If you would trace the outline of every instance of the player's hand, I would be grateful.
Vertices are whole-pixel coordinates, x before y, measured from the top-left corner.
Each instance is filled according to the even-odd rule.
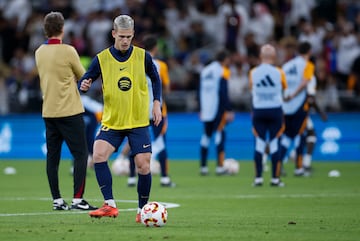
[[[284,101],[287,102],[293,99],[294,97],[294,95],[287,95],[285,96],[284,97]]]
[[[284,102],[288,102],[291,98],[291,96],[286,90],[283,95],[283,100]]]
[[[158,126],[162,120],[161,106],[160,101],[156,100],[153,103],[153,109],[152,111],[153,119],[155,126]]]
[[[86,79],[82,80],[81,84],[80,85],[80,90],[85,92],[88,91],[91,86],[92,82],[92,79],[90,78],[88,79]]]

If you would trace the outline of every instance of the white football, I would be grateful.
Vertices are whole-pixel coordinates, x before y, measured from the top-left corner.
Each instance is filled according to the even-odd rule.
[[[156,159],[151,159],[150,164],[150,168],[152,176],[153,175],[159,175],[161,171],[160,165],[159,161],[155,160]]]
[[[4,170],[4,174],[7,175],[12,175],[16,174],[16,169],[13,167],[6,167]]]
[[[111,169],[113,174],[119,176],[127,176],[129,175],[130,167],[130,163],[129,159],[116,159],[112,164]]]
[[[229,158],[224,160],[224,168],[227,172],[228,173],[234,175],[234,174],[238,174],[240,169],[240,165],[239,162],[232,158]]]
[[[168,213],[166,207],[162,204],[158,202],[154,201],[152,201],[143,206],[142,210],[141,211],[141,222],[147,227],[161,227],[165,225],[167,221]]]

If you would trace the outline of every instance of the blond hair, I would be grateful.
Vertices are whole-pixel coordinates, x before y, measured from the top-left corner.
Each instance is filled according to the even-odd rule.
[[[119,15],[119,16],[115,18],[113,24],[113,28],[114,30],[123,29],[134,29],[134,21],[130,16],[126,15]]]

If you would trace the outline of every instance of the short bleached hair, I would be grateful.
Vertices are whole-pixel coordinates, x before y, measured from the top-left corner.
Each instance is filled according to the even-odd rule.
[[[113,24],[113,28],[114,30],[123,29],[134,29],[134,21],[130,16],[126,15],[119,15],[119,16],[115,18]]]

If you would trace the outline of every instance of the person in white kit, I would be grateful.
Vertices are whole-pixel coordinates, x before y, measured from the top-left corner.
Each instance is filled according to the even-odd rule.
[[[281,161],[280,154],[279,141],[284,129],[284,119],[282,107],[283,103],[283,93],[287,86],[285,74],[280,68],[274,66],[276,55],[275,49],[272,45],[266,44],[261,47],[260,54],[261,64],[252,69],[249,74],[249,82],[252,95],[252,117],[253,133],[255,137],[255,148],[254,152],[255,172],[255,178],[253,186],[263,186],[263,167],[262,158],[266,150],[267,142],[269,145],[269,152],[271,156],[272,168],[272,176],[270,186],[281,187],[285,185],[280,180]]]
[[[285,101],[283,105],[283,109],[285,116],[285,131],[281,138],[281,160],[284,160],[290,146],[293,143],[296,149],[295,165],[295,169],[294,173],[296,176],[300,176],[304,175],[304,170],[302,162],[305,144],[301,139],[301,137],[304,133],[306,126],[309,110],[309,106],[307,96],[307,85],[314,77],[315,65],[310,61],[311,45],[307,42],[301,42],[298,47],[298,51],[299,55],[285,63],[282,67],[286,75],[286,79],[288,84],[288,89],[285,95]]]
[[[200,119],[204,127],[200,142],[200,175],[207,175],[209,173],[207,163],[209,145],[210,145],[211,138],[215,133],[215,141],[217,157],[216,175],[222,175],[227,174],[223,166],[225,157],[225,127],[227,123],[233,121],[234,117],[228,95],[228,80],[230,76],[229,66],[231,61],[230,54],[226,51],[221,51],[216,55],[216,59],[213,61],[203,69],[200,75]]]

